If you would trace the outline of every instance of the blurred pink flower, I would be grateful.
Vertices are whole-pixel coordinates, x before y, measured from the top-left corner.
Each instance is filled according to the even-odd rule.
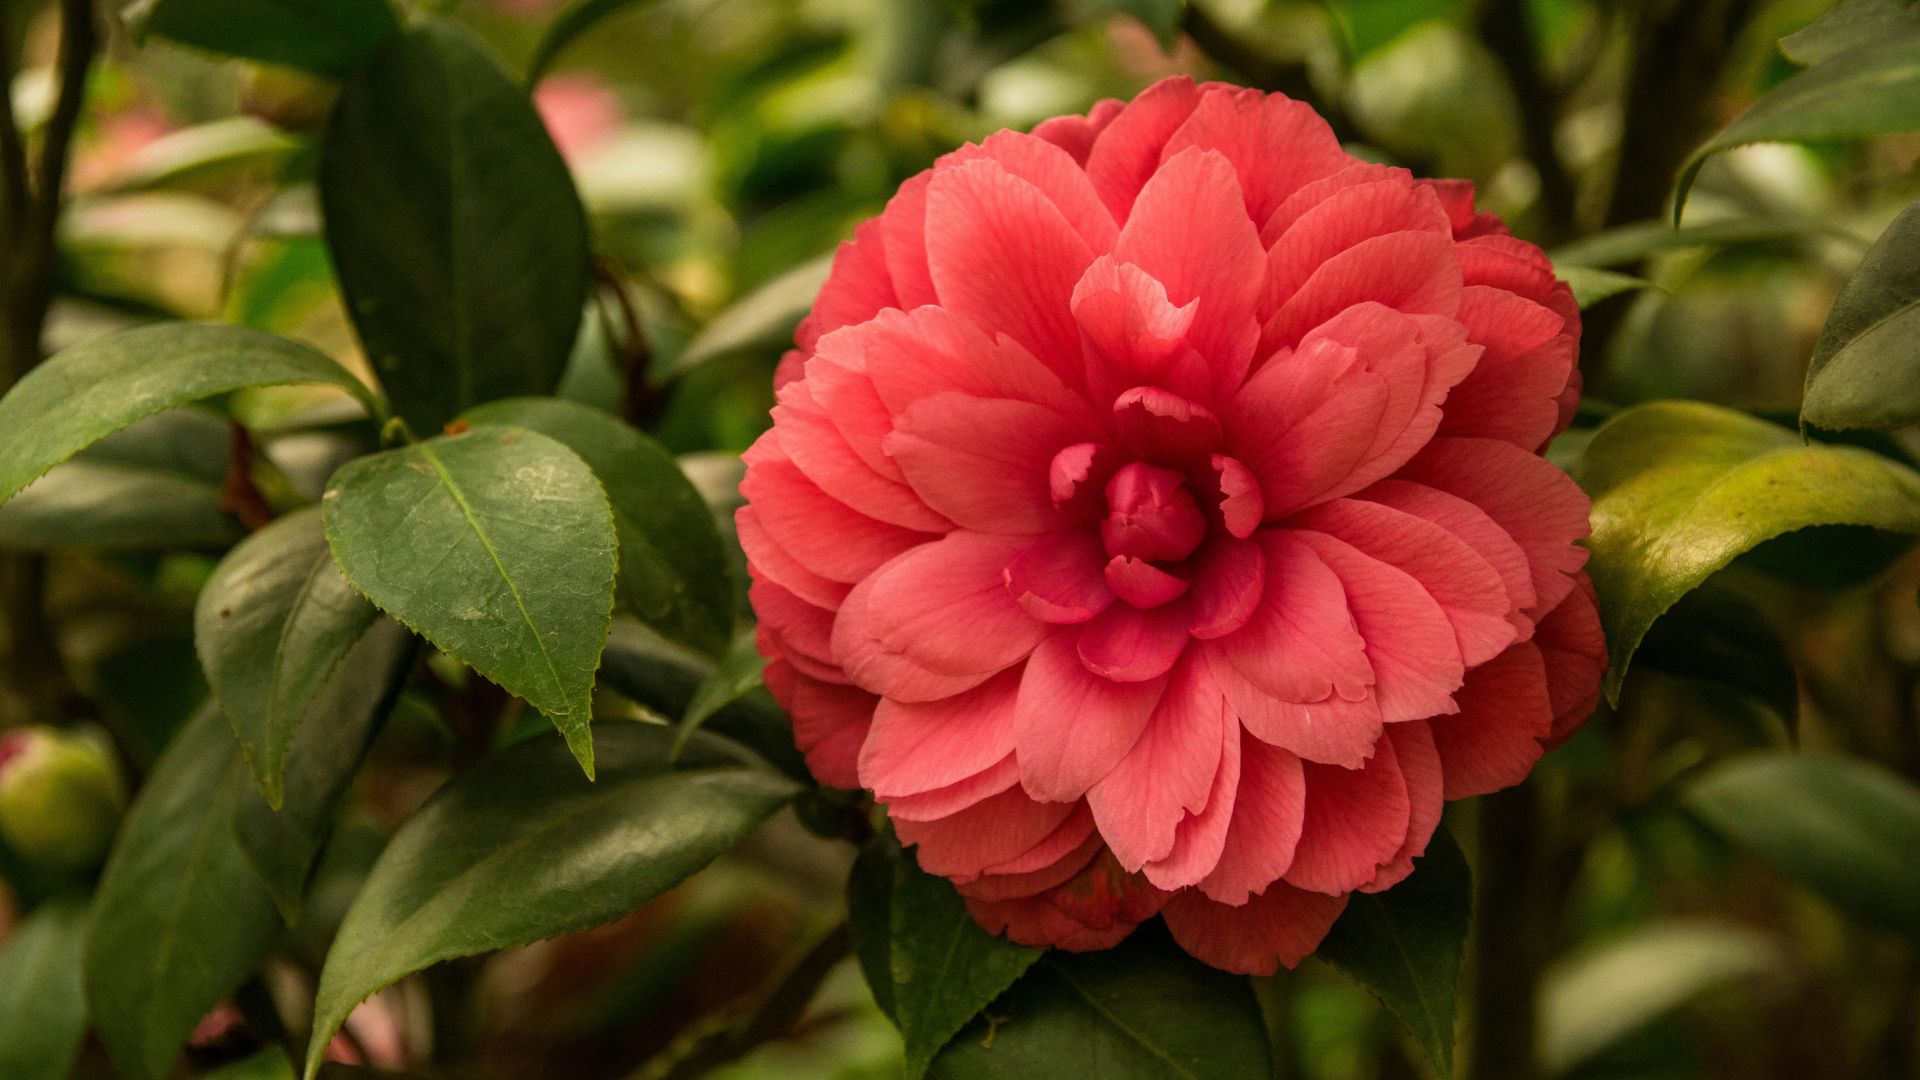
[[[72,182],[75,190],[86,191],[109,186],[120,179],[128,167],[145,148],[173,131],[173,125],[163,114],[149,108],[137,108],[102,118],[91,137],[84,141],[75,155]]]
[[[624,108],[618,95],[602,81],[591,75],[574,73],[554,76],[543,81],[534,92],[535,104],[555,143],[565,158],[574,160],[606,143],[619,131],[624,119]]]
[[[1584,571],[1588,500],[1539,450],[1569,421],[1577,395],[1578,308],[1542,253],[1475,208],[1470,184],[1428,181],[1347,156],[1313,109],[1280,96],[1172,78],[1123,103],[962,148],[904,184],[882,215],[856,230],[782,366],[773,428],[749,451],[739,532],[748,553],[768,680],[823,782],[872,789],[925,870],[951,878],[982,925],[1028,944],[1103,949],[1157,912],[1187,951],[1222,969],[1266,973],[1310,954],[1354,892],[1386,889],[1410,873],[1440,820],[1443,802],[1513,785],[1595,705],[1605,652]]]

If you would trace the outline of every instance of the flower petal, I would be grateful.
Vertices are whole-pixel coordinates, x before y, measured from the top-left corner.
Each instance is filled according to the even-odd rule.
[[[1078,799],[1113,769],[1138,740],[1167,683],[1164,677],[1138,683],[1120,683],[1095,676],[1081,661],[1075,648],[1079,628],[1058,628],[1035,649],[1026,666],[1016,707],[1015,728],[1023,788],[1034,798],[1059,801]]]

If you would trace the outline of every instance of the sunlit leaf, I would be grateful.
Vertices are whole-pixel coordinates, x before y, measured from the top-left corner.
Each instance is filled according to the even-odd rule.
[[[1570,286],[1577,304],[1583,309],[1622,293],[1652,287],[1652,283],[1635,276],[1597,268],[1574,265],[1556,266],[1556,274]]]
[[[630,723],[605,726],[599,734],[600,775],[594,783],[582,778],[560,741],[543,736],[514,745],[457,776],[395,834],[345,917],[322,973],[305,1073],[315,1075],[329,1041],[355,1005],[373,992],[434,963],[525,943],[610,921],[662,894],[739,842],[798,792],[792,781],[703,752],[677,769],[666,764],[667,729]]]
[[[589,727],[592,686],[612,617],[616,553],[614,521],[604,492],[585,462],[559,442],[531,430],[486,425],[352,461],[336,472],[323,501],[326,536],[346,578],[379,608],[541,711],[563,732],[587,774],[593,776],[593,745]]]
[[[1576,475],[1593,500],[1590,573],[1598,595],[1612,662],[1604,686],[1615,699],[1634,652],[1650,626],[1684,594],[1760,542],[1813,525],[1860,525],[1907,533],[1920,532],[1920,474],[1880,455],[1857,447],[1806,443],[1795,432],[1723,407],[1690,402],[1658,402],[1624,410],[1605,422],[1588,445]]]

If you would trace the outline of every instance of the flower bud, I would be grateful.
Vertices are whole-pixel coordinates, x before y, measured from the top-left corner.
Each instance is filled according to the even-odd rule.
[[[57,875],[78,874],[99,865],[109,847],[126,803],[125,787],[117,765],[107,747],[93,735],[35,726],[0,733],[0,841],[32,868]]]

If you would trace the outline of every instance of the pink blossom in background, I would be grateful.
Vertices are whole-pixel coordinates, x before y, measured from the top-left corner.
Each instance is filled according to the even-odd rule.
[[[83,141],[74,157],[72,183],[76,191],[91,191],[110,186],[123,178],[128,168],[142,151],[174,130],[174,126],[166,116],[150,108],[136,108],[102,118],[90,137]]]
[[[1473,207],[1472,187],[1352,159],[1310,107],[1277,95],[1171,78],[1122,103],[961,148],[904,184],[882,215],[856,230],[781,367],[773,428],[750,450],[739,518],[769,683],[821,781],[872,790],[925,870],[951,878],[982,926],[1028,944],[1105,949],[1156,913],[1194,956],[1229,971],[1270,972],[1310,954],[1354,892],[1382,890],[1411,873],[1450,800],[1514,785],[1594,707],[1606,657],[1584,564],[1588,501],[1539,451],[1570,419],[1577,396],[1578,308],[1543,254]]]
[[[625,119],[625,109],[617,93],[600,79],[584,74],[562,74],[543,80],[533,93],[535,105],[557,147],[570,162],[609,142],[619,131]]]

